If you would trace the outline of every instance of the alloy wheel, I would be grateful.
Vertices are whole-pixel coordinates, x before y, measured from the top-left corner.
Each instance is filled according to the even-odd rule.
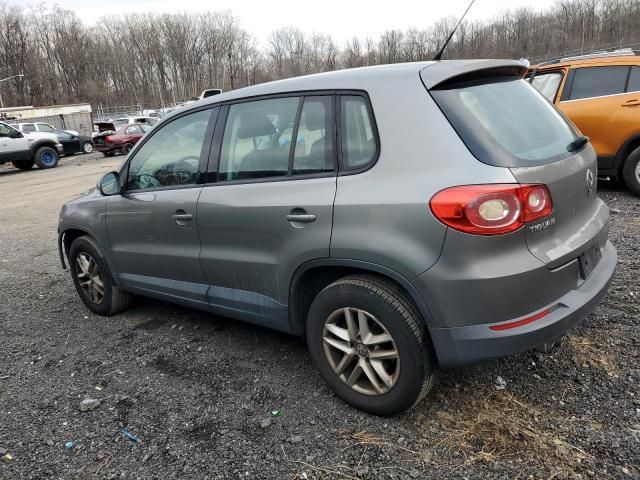
[[[91,255],[85,252],[82,252],[77,255],[76,262],[77,270],[76,272],[79,284],[88,299],[89,299],[96,304],[100,304],[104,298],[104,284],[97,264]]]
[[[636,164],[635,169],[635,174],[636,180],[640,185],[640,161]]]
[[[83,148],[84,153],[88,154],[92,152],[93,150],[93,146],[91,143],[87,142],[84,143]]]
[[[387,393],[397,382],[400,371],[400,360],[398,350],[390,333],[373,315],[362,309],[351,307],[347,307],[334,311],[325,322],[323,332],[323,347],[326,358],[335,374],[355,391],[367,395],[379,395]]]

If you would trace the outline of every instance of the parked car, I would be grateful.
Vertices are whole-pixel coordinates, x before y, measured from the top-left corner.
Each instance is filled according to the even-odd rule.
[[[112,121],[96,121],[93,125],[92,139],[99,135],[106,133],[114,133],[117,129]]]
[[[63,147],[60,143],[56,135],[50,133],[38,132],[24,133],[5,123],[0,122],[0,164],[11,162],[14,167],[23,170],[30,170],[35,164],[41,169],[53,168],[57,166],[59,160],[59,156],[63,151]]]
[[[59,130],[46,123],[42,122],[28,122],[26,123],[16,123],[11,125],[20,131],[24,133],[41,132],[50,133],[54,133]],[[71,130],[64,130],[64,131],[73,135],[79,135],[79,132]]]
[[[158,118],[149,116],[141,116],[135,117],[132,116],[128,117],[122,117],[114,120],[113,123],[115,127],[120,127],[125,125],[140,124],[145,124],[149,126],[155,125],[159,120]]]
[[[83,153],[88,154],[93,152],[93,146],[92,139],[85,136],[72,134],[66,131],[58,130],[53,131],[63,146],[65,155],[69,155],[77,153]]]
[[[97,135],[93,140],[95,149],[101,152],[106,156],[112,156],[116,153],[128,154],[133,147],[151,127],[143,124],[132,124],[121,127],[114,133],[107,132]]]
[[[606,53],[600,53],[559,60],[555,62],[532,67],[529,77],[533,84],[573,122],[583,134],[589,137],[598,157],[598,175],[623,180],[629,189],[640,196],[640,56],[630,51],[625,55]]]
[[[596,157],[592,146],[523,77],[528,69],[518,62],[474,60],[402,64],[341,71],[263,84],[214,96],[168,116],[134,147],[121,168],[102,177],[96,190],[65,205],[60,214],[59,245],[80,298],[95,314],[110,315],[128,308],[133,294],[147,295],[306,337],[309,351],[322,376],[341,398],[358,408],[384,416],[413,407],[433,387],[437,367],[449,367],[549,346],[592,311],[605,293],[617,264],[616,250],[608,239],[609,211],[595,190]]]

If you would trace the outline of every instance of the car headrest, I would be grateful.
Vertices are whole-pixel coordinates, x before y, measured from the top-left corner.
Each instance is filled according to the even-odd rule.
[[[317,131],[326,128],[326,117],[325,104],[315,101],[313,102],[305,102],[303,110],[303,121],[309,131]]]
[[[274,126],[267,116],[262,112],[245,112],[241,114],[239,127],[237,137],[241,139],[245,139],[275,134],[276,130]]]

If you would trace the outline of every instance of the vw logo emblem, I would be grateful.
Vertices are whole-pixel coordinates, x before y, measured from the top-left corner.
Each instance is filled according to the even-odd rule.
[[[587,169],[586,176],[586,181],[587,191],[590,195],[593,191],[595,186],[595,177],[592,170],[591,169]]]

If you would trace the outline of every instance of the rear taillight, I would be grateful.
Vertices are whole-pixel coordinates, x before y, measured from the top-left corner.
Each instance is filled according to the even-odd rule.
[[[106,143],[110,143],[112,140],[110,136],[108,136],[104,137],[105,144]]]
[[[472,185],[452,187],[438,192],[430,201],[430,209],[436,217],[447,226],[466,233],[482,235],[497,235],[512,232],[521,228],[526,223],[550,215],[553,210],[551,195],[546,185],[538,184],[489,184],[487,185]]]

